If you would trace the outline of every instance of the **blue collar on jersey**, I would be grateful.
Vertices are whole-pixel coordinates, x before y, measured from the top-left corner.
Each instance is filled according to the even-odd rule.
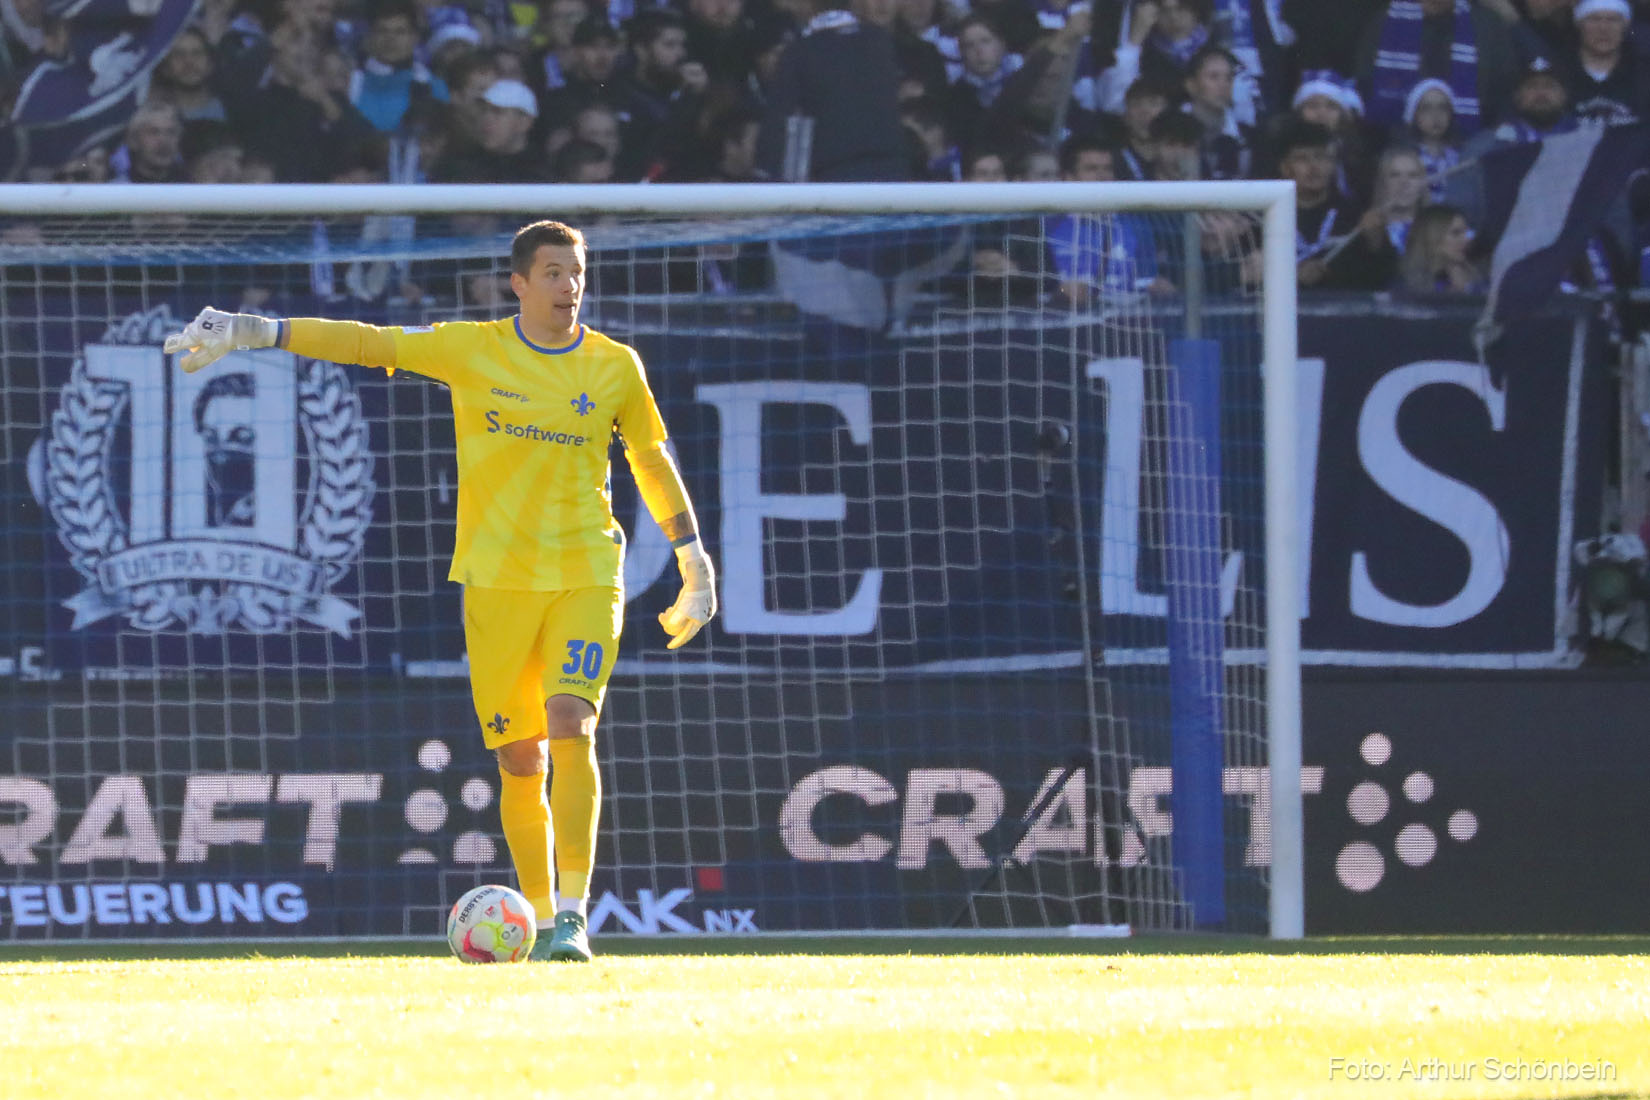
[[[514,317],[514,327],[519,339],[531,349],[540,353],[555,355],[568,353],[578,348],[582,342],[586,330],[583,324],[579,324],[579,334],[571,344],[558,348],[549,348],[536,345],[526,337],[522,329],[519,314]]]

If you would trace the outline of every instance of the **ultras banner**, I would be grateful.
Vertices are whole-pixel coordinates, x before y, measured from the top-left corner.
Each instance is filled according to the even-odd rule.
[[[1067,596],[1081,567],[1107,662],[1162,660],[1165,567],[1153,502],[1162,499],[1149,374],[1096,333],[998,332],[990,337],[883,339],[813,327],[804,332],[620,333],[641,349],[711,549],[722,563],[722,614],[705,635],[717,661],[736,665],[930,669],[1069,665],[1083,644],[1082,619]],[[446,583],[458,483],[449,405],[441,387],[416,379],[304,361],[276,351],[241,353],[193,377],[171,370],[158,344],[194,304],[156,304],[83,323],[66,304],[6,330],[0,601],[9,626],[5,661],[38,674],[155,679],[213,666],[462,675],[457,587]],[[1299,394],[1303,641],[1308,664],[1537,666],[1562,662],[1570,543],[1595,533],[1597,469],[1583,468],[1601,421],[1583,322],[1557,317],[1528,321],[1487,365],[1473,361],[1465,314],[1352,310],[1302,316]],[[1224,419],[1226,538],[1224,582],[1255,587],[1261,575],[1259,390],[1232,382],[1231,362],[1259,355],[1255,332],[1219,341],[1228,369]],[[645,627],[674,594],[669,549],[622,474],[615,479],[616,510],[630,537],[625,578],[631,614],[623,667],[662,656],[662,635]],[[1048,534],[1071,509],[1059,492],[1083,504],[1087,558]],[[1079,464],[1065,481],[1048,477],[1049,461]],[[1080,440],[1077,450],[1049,450],[1049,435]]]
[[[1303,643],[1307,664],[1528,667],[1561,662],[1568,648],[1564,625],[1572,542],[1597,534],[1605,349],[1590,344],[1587,322],[1554,317],[1518,322],[1483,364],[1476,361],[1464,312],[1430,313],[1395,308],[1314,312],[1301,318],[1301,466],[1316,482],[1303,486],[1302,536],[1311,573],[1303,579]]]
[[[1050,914],[1049,897],[1149,896],[1118,885],[1170,831],[1171,768],[1164,742],[1147,717],[1168,693],[1161,435],[1163,404],[1148,350],[1084,329],[940,333],[896,339],[810,327],[798,332],[735,327],[711,333],[625,332],[644,356],[721,576],[722,613],[692,650],[667,657],[654,617],[676,594],[669,549],[619,474],[615,508],[628,533],[628,627],[602,731],[607,792],[592,926],[638,933],[949,925],[1006,849],[1043,883],[1014,879],[1019,923],[1130,919],[1129,911]],[[85,302],[41,302],[4,325],[0,574],[0,936],[430,934],[463,887],[510,876],[497,828],[496,779],[467,691],[457,590],[445,580],[459,481],[446,394],[431,383],[254,351],[185,377],[161,355],[160,340],[201,302],[115,302],[89,292]],[[1305,316],[1300,377],[1304,639],[1312,660],[1372,664],[1541,664],[1559,660],[1566,540],[1587,532],[1585,331],[1568,318],[1533,321],[1509,360],[1474,363],[1457,317]],[[1252,586],[1263,573],[1255,456],[1260,452],[1258,391],[1240,369],[1225,381],[1220,419],[1222,500],[1217,581]],[[1265,867],[1263,769],[1248,765],[1217,776],[1229,823],[1226,872]],[[1133,756],[1084,754],[1102,706],[1129,719]],[[1314,807],[1336,746],[1311,747],[1302,786]],[[1133,663],[1101,699],[1085,678],[1087,637],[1100,667]],[[1215,340],[1237,366],[1259,347],[1253,331]],[[1338,882],[1339,850],[1312,855],[1311,881]],[[1263,915],[1264,898],[1232,888],[1230,911]]]

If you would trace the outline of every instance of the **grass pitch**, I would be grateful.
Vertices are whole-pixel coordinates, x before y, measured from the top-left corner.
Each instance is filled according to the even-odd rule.
[[[1650,939],[1313,941],[1287,949],[1260,941],[1177,939],[1098,942],[841,941],[679,942],[643,953],[609,938],[594,965],[465,966],[417,947],[6,948],[0,952],[0,1092],[7,1100],[152,1097],[497,1098],[554,1096],[1015,1097],[1650,1097]]]

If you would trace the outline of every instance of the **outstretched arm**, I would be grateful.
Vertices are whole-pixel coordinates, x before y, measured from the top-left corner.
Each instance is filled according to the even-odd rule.
[[[393,369],[397,366],[397,352],[392,330],[356,322],[310,318],[276,319],[247,314],[228,313],[207,307],[180,333],[167,337],[164,347],[169,354],[188,349],[179,364],[185,372],[195,372],[228,354],[231,350],[280,347],[309,358]]]
[[[323,359],[334,362],[386,368],[393,371],[398,361],[396,342],[390,329],[364,323],[313,318],[295,318],[280,321],[276,346],[308,358]]]
[[[671,638],[667,648],[675,649],[685,645],[717,612],[714,569],[699,537],[697,520],[680,474],[663,441],[640,448],[627,450],[627,457],[644,503],[674,548],[684,585],[675,604],[658,618]]]

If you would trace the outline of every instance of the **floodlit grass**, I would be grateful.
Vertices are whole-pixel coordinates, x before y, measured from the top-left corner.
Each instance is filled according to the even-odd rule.
[[[0,1096],[24,1098],[230,1097],[449,1098],[601,1095],[856,1096],[1287,1097],[1650,1096],[1650,942],[1627,939],[1315,941],[1291,952],[1263,942],[1179,939],[1079,945],[1058,941],[968,944],[898,941],[766,942],[746,955],[728,944],[672,944],[675,954],[625,954],[613,939],[593,966],[471,966],[404,948],[7,948],[0,955]],[[1551,1080],[1566,1065],[1605,1072],[1604,1079]],[[1348,1081],[1350,1067],[1385,1072],[1385,1081]]]

